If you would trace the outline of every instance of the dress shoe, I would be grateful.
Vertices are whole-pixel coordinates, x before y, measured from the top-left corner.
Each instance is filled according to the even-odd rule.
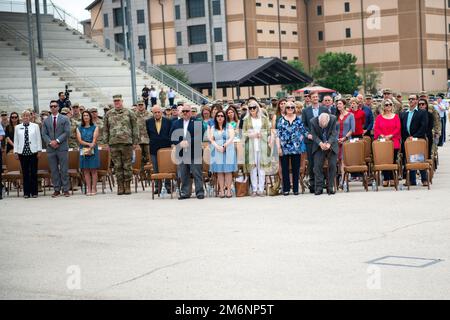
[[[196,199],[202,200],[206,197],[204,195],[200,195],[196,197],[198,198]]]
[[[70,197],[70,193],[67,191],[63,193],[64,197]]]
[[[32,198],[38,198],[38,195],[32,195]]]
[[[129,195],[133,194],[131,192],[131,181],[124,181],[124,195]]]
[[[297,196],[299,195],[299,192],[294,192],[294,195]]]
[[[317,197],[317,195],[322,195],[323,193],[323,192],[321,189],[319,192],[319,190],[314,193]]]
[[[178,196],[178,200],[185,200],[190,198],[191,197],[184,196],[180,196],[179,198]]]
[[[329,190],[328,195],[335,195],[336,192],[333,190],[334,191],[330,191]]]
[[[25,195],[23,196],[25,199],[29,199],[31,197],[29,195]]]
[[[426,181],[422,182],[422,184],[423,187],[428,187],[429,185],[430,184]]]
[[[58,191],[56,191],[52,194],[52,198],[56,198],[60,196],[62,194]]]
[[[310,188],[309,191],[311,194],[315,193],[315,189],[314,188]]]
[[[285,196],[289,196],[290,193],[288,192],[283,192],[284,197]]]

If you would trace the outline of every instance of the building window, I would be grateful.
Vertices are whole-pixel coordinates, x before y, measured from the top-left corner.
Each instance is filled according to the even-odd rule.
[[[176,32],[177,46],[182,46],[182,33],[180,32]]]
[[[103,16],[104,27],[107,28],[109,27],[109,22],[108,15],[106,12]]]
[[[123,25],[123,20],[122,9],[120,8],[116,8],[114,9],[113,10],[113,19],[114,27],[121,26]]]
[[[288,59],[288,57],[284,56],[283,55],[282,60],[287,61]]]
[[[299,60],[299,57],[296,56],[292,59],[295,60]]]
[[[145,22],[145,11],[143,10],[137,10],[137,23],[140,24],[144,24]]]
[[[346,12],[350,12],[350,3],[349,2],[345,2],[344,5],[344,11]]]
[[[123,52],[124,50],[124,34],[122,33],[117,33],[115,34],[114,35],[114,40],[116,45],[115,47],[115,51],[118,52]],[[130,38],[128,32],[127,33],[127,43],[129,49],[130,47]]]
[[[281,4],[280,7],[280,9],[285,9],[285,5]]]
[[[261,3],[257,2],[256,3],[256,7],[261,7]],[[449,1],[450,1],[450,0],[449,0]]]
[[[222,95],[223,97],[227,97],[227,88],[222,88]]]
[[[213,16],[214,15],[221,15],[221,9],[220,0],[216,0],[212,1]]]
[[[188,17],[189,18],[205,17],[205,5],[204,0],[186,0]]]
[[[322,16],[323,12],[322,10],[322,6],[320,5],[318,5],[317,8],[317,14],[318,16]]]
[[[224,56],[222,55],[216,55],[215,58],[216,61],[224,61]]]
[[[196,63],[207,62],[207,52],[205,51],[201,52],[195,52],[189,53],[189,62],[192,63]]]
[[[178,64],[183,64],[183,58],[178,58]]]
[[[351,38],[351,29],[350,28],[346,28],[346,38]]]
[[[275,31],[273,30],[269,30],[270,35],[271,34],[275,34]]]
[[[175,5],[175,18],[176,20],[180,20],[181,18],[181,16],[180,5]]]
[[[208,88],[208,96],[212,96],[212,88]]]
[[[257,32],[257,33],[262,34],[263,32],[263,30],[262,29],[258,29]]]
[[[319,41],[323,41],[323,31],[318,31],[318,39]]]
[[[193,26],[189,26],[188,29],[188,33],[189,45],[204,44],[208,43],[207,42],[206,33],[206,25],[197,25]]]
[[[448,8],[450,8],[450,0],[448,0],[447,5]]]
[[[105,39],[105,47],[108,49],[110,49],[110,40],[109,39]]]
[[[282,35],[286,35],[286,31],[283,31],[282,29],[281,33]]]
[[[297,31],[293,31],[292,34],[294,35],[298,35],[298,32]]]
[[[297,9],[295,5],[292,5],[291,8],[292,10],[296,10]]]
[[[269,3],[268,6],[269,8],[273,8],[275,6],[273,4]]]
[[[214,42],[222,42],[222,29],[220,28],[214,28]]]

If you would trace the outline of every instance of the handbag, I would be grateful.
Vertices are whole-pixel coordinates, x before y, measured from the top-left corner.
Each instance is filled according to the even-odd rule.
[[[94,149],[89,147],[83,147],[81,150],[81,155],[84,156],[90,156],[94,155]]]
[[[241,176],[241,179],[236,179],[235,183],[236,197],[244,197],[248,196],[249,192],[249,179],[245,176]]]

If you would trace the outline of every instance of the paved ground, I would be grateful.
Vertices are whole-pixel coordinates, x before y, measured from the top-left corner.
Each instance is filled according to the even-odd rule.
[[[431,192],[422,187],[409,191],[363,192],[361,187],[353,187],[350,193],[341,193],[333,197],[306,195],[257,199],[249,198],[227,200],[215,199],[181,201],[164,199],[152,201],[148,192],[135,194],[127,198],[110,194],[89,198],[80,195],[65,199],[42,198],[26,200],[12,197],[0,203],[0,298],[51,299],[131,299],[345,299],[448,299],[450,295],[450,212],[449,208],[450,172],[450,145],[441,150],[441,162]],[[430,261],[392,259],[381,261],[397,265],[371,265],[366,262],[386,256],[400,256],[443,260],[424,267],[404,266],[400,264],[425,265]]]

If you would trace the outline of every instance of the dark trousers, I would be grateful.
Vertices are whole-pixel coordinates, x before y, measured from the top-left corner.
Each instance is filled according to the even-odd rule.
[[[290,178],[289,165],[290,163],[292,168],[293,186],[293,192],[295,193],[299,191],[299,184],[300,162],[300,154],[295,154],[291,155],[285,155],[281,156],[282,180],[283,178],[283,192],[290,192]]]
[[[315,183],[314,164],[314,156],[312,153],[312,143],[308,143],[306,144],[308,163],[308,170],[309,182],[309,186],[310,190],[314,190]]]
[[[393,174],[392,171],[384,171],[382,172],[384,181],[387,181],[394,180]],[[396,163],[399,150],[397,149],[395,149],[394,152],[394,163],[395,161]]]
[[[148,99],[144,99],[144,102],[146,110],[148,109],[149,101]]]
[[[19,155],[23,177],[24,196],[31,196],[38,195],[38,183],[37,179],[38,161],[36,152],[34,155],[28,156]]]
[[[324,177],[323,168],[325,159],[328,159],[328,191],[333,191],[334,189],[335,180],[337,168],[337,154],[330,150],[328,151],[317,150],[314,154],[314,162],[315,184],[315,191],[322,191],[324,184]]]
[[[446,141],[446,125],[447,117],[445,116],[440,118],[441,122],[441,137],[440,135],[438,146],[443,146],[443,145]]]
[[[170,107],[174,105],[174,98],[170,98],[168,99],[169,101],[169,105]]]
[[[191,173],[193,177],[195,185],[195,192],[197,197],[202,195],[204,196],[202,164],[186,164],[182,163],[178,165],[178,172],[180,177],[181,183],[181,196],[186,197],[190,197],[192,192],[192,186]]]
[[[157,104],[157,98],[151,98],[151,105],[152,107]]]

